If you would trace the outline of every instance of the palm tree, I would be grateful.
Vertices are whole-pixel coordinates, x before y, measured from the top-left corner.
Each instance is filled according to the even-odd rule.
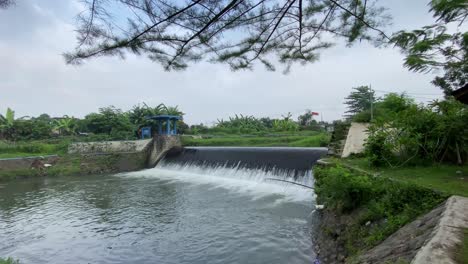
[[[181,118],[184,114],[180,109],[179,111],[178,106],[165,106],[163,103],[162,105],[164,110],[162,111],[166,114],[168,115],[181,116]]]

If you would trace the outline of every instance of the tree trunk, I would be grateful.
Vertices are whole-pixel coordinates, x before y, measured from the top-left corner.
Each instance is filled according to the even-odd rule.
[[[456,147],[457,159],[457,163],[458,165],[462,165],[462,161],[460,152],[458,144],[458,142],[455,143]]]

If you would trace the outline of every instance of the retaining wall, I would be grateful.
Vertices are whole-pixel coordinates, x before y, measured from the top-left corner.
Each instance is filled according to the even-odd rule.
[[[118,141],[91,142],[83,142],[73,143],[69,145],[68,152],[70,154],[76,154],[99,153],[109,153],[132,152],[141,152],[145,150],[150,147],[152,141],[150,138],[145,140]]]
[[[358,123],[352,122],[349,130],[343,150],[341,157],[345,158],[349,156],[354,153],[355,155],[364,151],[364,144],[368,137],[368,131],[369,124],[367,123]]]

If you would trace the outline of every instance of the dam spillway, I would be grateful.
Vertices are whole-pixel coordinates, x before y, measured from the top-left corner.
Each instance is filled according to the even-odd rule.
[[[283,147],[185,147],[187,148],[175,149],[168,152],[162,162],[162,164],[175,164],[194,165],[208,167],[217,167],[251,169],[259,169],[267,171],[282,171],[288,173],[300,173],[311,170],[312,166],[322,157],[327,154],[327,148],[305,148]]]

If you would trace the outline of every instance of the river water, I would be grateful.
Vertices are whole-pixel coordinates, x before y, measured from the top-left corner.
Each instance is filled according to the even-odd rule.
[[[311,263],[315,257],[311,235],[314,218],[314,196],[312,190],[303,187],[269,179],[286,177],[282,175],[271,175],[260,170],[217,168],[206,168],[168,164],[152,169],[118,175],[45,178],[21,180],[0,184],[0,257],[10,256],[20,260],[22,264],[36,263],[204,263]],[[313,185],[312,177],[306,176],[300,180],[302,184]]]

